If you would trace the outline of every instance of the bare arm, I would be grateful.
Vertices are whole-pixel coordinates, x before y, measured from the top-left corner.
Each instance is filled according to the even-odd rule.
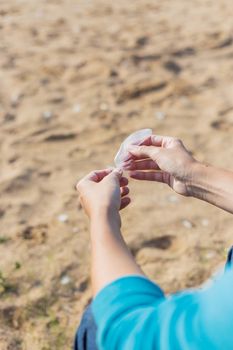
[[[188,190],[191,195],[196,198],[203,200],[233,214],[233,172],[228,171],[199,163],[195,164],[195,169],[193,177],[188,186]]]
[[[118,278],[131,274],[144,275],[141,269],[136,263],[123,238],[118,223],[118,219],[114,213],[106,213],[105,211],[91,220],[91,227],[92,265],[91,277],[92,283],[93,295],[94,295],[107,284]]]
[[[126,178],[121,178],[122,174],[116,171],[109,173],[109,171],[97,171],[90,174],[77,185],[77,189],[80,195],[81,202],[86,212],[90,219],[91,249],[91,278],[93,294],[94,296],[107,284],[118,278],[131,274],[144,275],[142,271],[135,261],[122,236],[120,228],[121,224],[119,210],[127,206],[130,201],[127,196],[129,191],[127,187],[128,182]]]

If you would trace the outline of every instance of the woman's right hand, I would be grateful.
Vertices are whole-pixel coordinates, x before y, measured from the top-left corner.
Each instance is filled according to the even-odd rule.
[[[145,180],[161,182],[168,184],[174,191],[182,195],[187,196],[191,194],[189,191],[189,185],[191,184],[195,166],[198,162],[194,159],[188,150],[186,149],[181,140],[171,137],[153,135],[140,146],[131,146],[128,149],[130,153],[130,159],[124,167],[125,170],[130,170],[130,177],[140,180]]]

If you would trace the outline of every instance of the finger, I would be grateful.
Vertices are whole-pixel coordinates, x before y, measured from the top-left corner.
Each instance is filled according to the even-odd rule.
[[[90,174],[89,180],[96,182],[99,182],[104,178],[113,172],[113,170],[109,168],[110,169],[96,170],[91,173],[93,174]]]
[[[128,179],[125,177],[121,177],[120,182],[120,187],[123,187],[128,185]]]
[[[120,183],[120,178],[121,180],[123,172],[122,169],[116,168],[115,168],[113,169],[112,169],[110,173],[109,172],[108,177],[114,177],[118,179]]]
[[[78,182],[76,183],[75,187],[78,192],[80,192],[80,190],[83,184],[84,180],[84,178],[82,179]]]
[[[129,165],[124,166],[124,169],[129,170],[160,170],[160,169],[156,162],[150,159],[146,159],[146,160],[137,161],[133,161],[130,163],[127,164]]]
[[[122,187],[121,190],[121,197],[125,196],[129,194],[129,188],[127,187]]]
[[[152,145],[151,142],[151,136],[148,137],[139,144],[141,147],[141,145],[145,145],[149,146]]]
[[[151,135],[149,138],[144,141],[143,142],[141,145],[151,146],[162,147],[167,147],[167,146],[170,142],[175,140],[176,138],[168,136],[156,135]]]
[[[159,148],[152,146],[147,146],[143,145],[145,146],[130,146],[128,149],[129,153],[135,157],[136,157],[139,159],[151,158],[161,150],[161,148]]]
[[[152,171],[153,172],[136,171],[132,171],[131,173],[130,171],[130,177],[139,180],[154,181],[158,182],[167,183],[169,182],[168,176],[169,174],[165,172],[161,171],[156,172]]]
[[[137,157],[131,154],[130,153],[130,158],[122,164],[122,169],[127,170],[128,170],[132,163],[137,162],[135,161],[149,160],[151,159],[147,157],[145,158]]]
[[[122,197],[121,203],[120,210],[124,209],[126,207],[130,204],[131,201],[129,197],[124,197],[123,199]]]
[[[101,170],[96,170],[91,172],[84,177],[78,182],[77,183],[75,187],[78,192],[80,191],[80,190],[87,181],[95,182],[99,182],[110,173],[112,172],[112,169],[105,169]]]
[[[89,180],[90,181],[99,182],[105,177],[110,174],[113,170],[109,168],[107,169],[99,170],[95,170],[86,175],[81,181]]]

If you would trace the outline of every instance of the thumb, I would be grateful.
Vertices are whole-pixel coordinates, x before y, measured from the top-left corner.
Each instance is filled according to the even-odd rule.
[[[156,153],[157,155],[159,147],[158,148],[154,146],[144,146],[146,145],[140,146],[133,145],[129,147],[128,148],[129,153],[138,158],[151,158],[153,159]]]
[[[106,178],[113,178],[118,180],[119,181],[121,179],[123,172],[122,170],[118,168],[114,168],[111,172],[112,173],[108,174]]]

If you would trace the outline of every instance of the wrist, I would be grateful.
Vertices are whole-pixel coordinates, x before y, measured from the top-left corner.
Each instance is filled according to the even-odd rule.
[[[209,165],[201,163],[202,162],[194,161],[196,162],[192,164],[190,176],[186,184],[188,195],[196,198],[203,199],[204,199],[206,190],[206,180],[208,176],[209,166]]]
[[[121,225],[121,221],[119,211],[116,209],[109,206],[100,206],[102,207],[98,207],[93,210],[90,216],[90,220],[91,224],[98,225],[107,225],[113,227],[117,230],[117,229],[120,230]]]

